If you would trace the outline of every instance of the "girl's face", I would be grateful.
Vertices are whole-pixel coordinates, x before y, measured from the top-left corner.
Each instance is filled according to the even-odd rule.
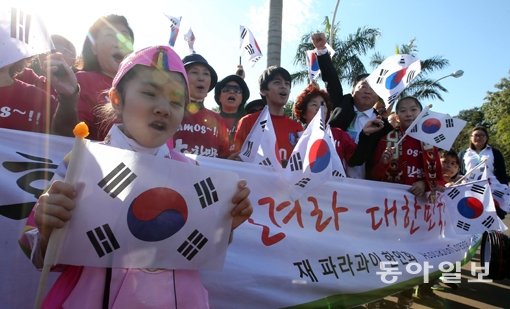
[[[476,149],[481,150],[486,147],[487,141],[487,136],[484,131],[480,130],[476,130],[472,132],[470,139],[471,143],[475,146]]]
[[[284,107],[288,100],[290,94],[291,88],[291,82],[286,80],[280,75],[276,75],[268,84],[267,89],[261,90],[261,94],[265,97],[268,105],[277,107],[279,108]]]
[[[208,93],[211,83],[211,74],[209,70],[205,65],[199,64],[192,64],[186,68],[187,73],[189,82],[190,97],[196,100],[200,101],[204,100]]]
[[[419,114],[422,111],[415,101],[411,99],[404,99],[398,104],[398,108],[396,111],[399,121],[401,127],[404,131],[409,127]]]
[[[316,114],[319,110],[321,105],[325,103],[324,98],[323,100],[322,96],[318,95],[311,99],[307,104],[303,114],[303,118],[305,119],[305,123],[308,124],[310,123]]]
[[[236,113],[242,101],[242,90],[240,86],[237,82],[233,81],[229,81],[221,90],[219,101],[221,102],[222,110],[227,113]]]
[[[460,167],[457,162],[458,159],[449,155],[441,159],[441,162],[442,170],[445,180],[448,180],[453,177],[459,173]]]
[[[137,70],[135,76],[126,82],[124,89],[126,89],[124,97],[124,102],[114,105],[122,120],[123,125],[121,127],[125,135],[133,139],[142,146],[150,148],[158,147],[165,144],[173,135],[177,130],[183,118],[187,92],[184,78],[181,74],[173,72],[161,71],[151,68],[143,66],[136,66],[133,70]]]
[[[113,27],[104,27],[99,30],[94,40],[92,49],[97,58],[99,64],[103,73],[109,76],[114,77],[118,70],[120,62],[124,59],[124,57],[133,51],[132,44],[133,46],[133,40],[130,35],[127,27],[121,24],[113,24]]]

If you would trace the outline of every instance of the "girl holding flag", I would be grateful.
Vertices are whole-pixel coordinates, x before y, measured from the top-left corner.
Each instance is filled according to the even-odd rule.
[[[176,53],[168,46],[156,46],[140,50],[126,58],[121,64],[109,93],[110,104],[105,106],[105,115],[111,115],[122,122],[112,126],[104,143],[112,146],[194,164],[185,157],[176,151],[167,149],[166,142],[178,129],[184,114],[185,107],[189,100],[187,75],[182,62]],[[62,272],[43,302],[42,308],[208,308],[208,294],[201,282],[198,270],[188,270],[105,268],[64,265],[59,265],[58,269]],[[76,189],[73,185],[58,180],[53,182],[47,192],[41,196],[28,219],[25,231],[20,241],[21,246],[37,267],[41,267],[52,230],[62,228],[71,217],[75,206]],[[252,214],[252,207],[248,198],[250,192],[245,181],[239,181],[237,190],[232,199],[234,206],[232,213],[232,230],[244,222]]]

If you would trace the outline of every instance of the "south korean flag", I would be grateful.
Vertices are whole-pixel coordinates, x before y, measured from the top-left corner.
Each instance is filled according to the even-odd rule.
[[[241,148],[239,156],[242,161],[269,167],[277,171],[282,171],[281,159],[280,159],[276,137],[270,114],[267,106],[265,106],[252,128]]]
[[[450,221],[455,231],[460,234],[475,234],[482,233],[489,230],[496,230],[503,231],[507,229],[503,222],[497,216],[489,185],[487,179],[475,182],[452,187],[445,191],[443,195],[447,212],[450,217]]]
[[[71,220],[66,224],[59,257],[57,263],[62,264],[101,267],[184,269],[222,269],[231,229],[232,219],[230,212],[233,207],[231,200],[237,188],[238,176],[233,173],[182,162],[163,157],[139,153],[94,143],[88,143],[82,154],[77,174],[77,192],[76,204]]]

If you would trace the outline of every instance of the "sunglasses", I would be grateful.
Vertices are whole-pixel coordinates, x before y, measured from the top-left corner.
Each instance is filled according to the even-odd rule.
[[[243,93],[242,92],[241,88],[238,86],[231,85],[227,85],[223,87],[221,91],[223,93],[233,92],[239,94]]]

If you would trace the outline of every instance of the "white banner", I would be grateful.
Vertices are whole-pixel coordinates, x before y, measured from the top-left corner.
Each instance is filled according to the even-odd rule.
[[[328,182],[297,200],[290,199],[286,186],[271,168],[236,161],[199,157],[201,167],[232,171],[248,181],[254,212],[252,217],[235,231],[233,240],[228,249],[223,271],[203,271],[203,278],[209,293],[212,308],[263,308],[290,307],[298,305],[344,307],[352,306],[394,293],[423,281],[423,277],[438,271],[438,263],[464,261],[472,257],[481,235],[460,235],[456,233],[443,203],[433,205],[416,198],[407,191],[407,186],[353,179],[341,183]],[[25,162],[57,162],[71,147],[73,139],[65,139],[38,134],[0,129],[3,144],[0,150],[2,191],[6,193],[0,197],[0,228],[2,247],[1,265],[10,265],[0,268],[0,278],[11,278],[10,284],[0,285],[0,303],[15,308],[31,308],[39,275],[23,255],[17,243],[24,222],[21,211],[16,212],[21,204],[35,202],[34,193],[26,193],[31,188],[25,183],[15,181],[36,170],[52,170],[41,165],[27,164]],[[398,272],[392,275],[380,270],[380,262],[395,261]],[[38,183],[44,188],[46,178],[39,177]],[[18,220],[5,216],[17,214]],[[9,211],[3,208],[10,205]]]

